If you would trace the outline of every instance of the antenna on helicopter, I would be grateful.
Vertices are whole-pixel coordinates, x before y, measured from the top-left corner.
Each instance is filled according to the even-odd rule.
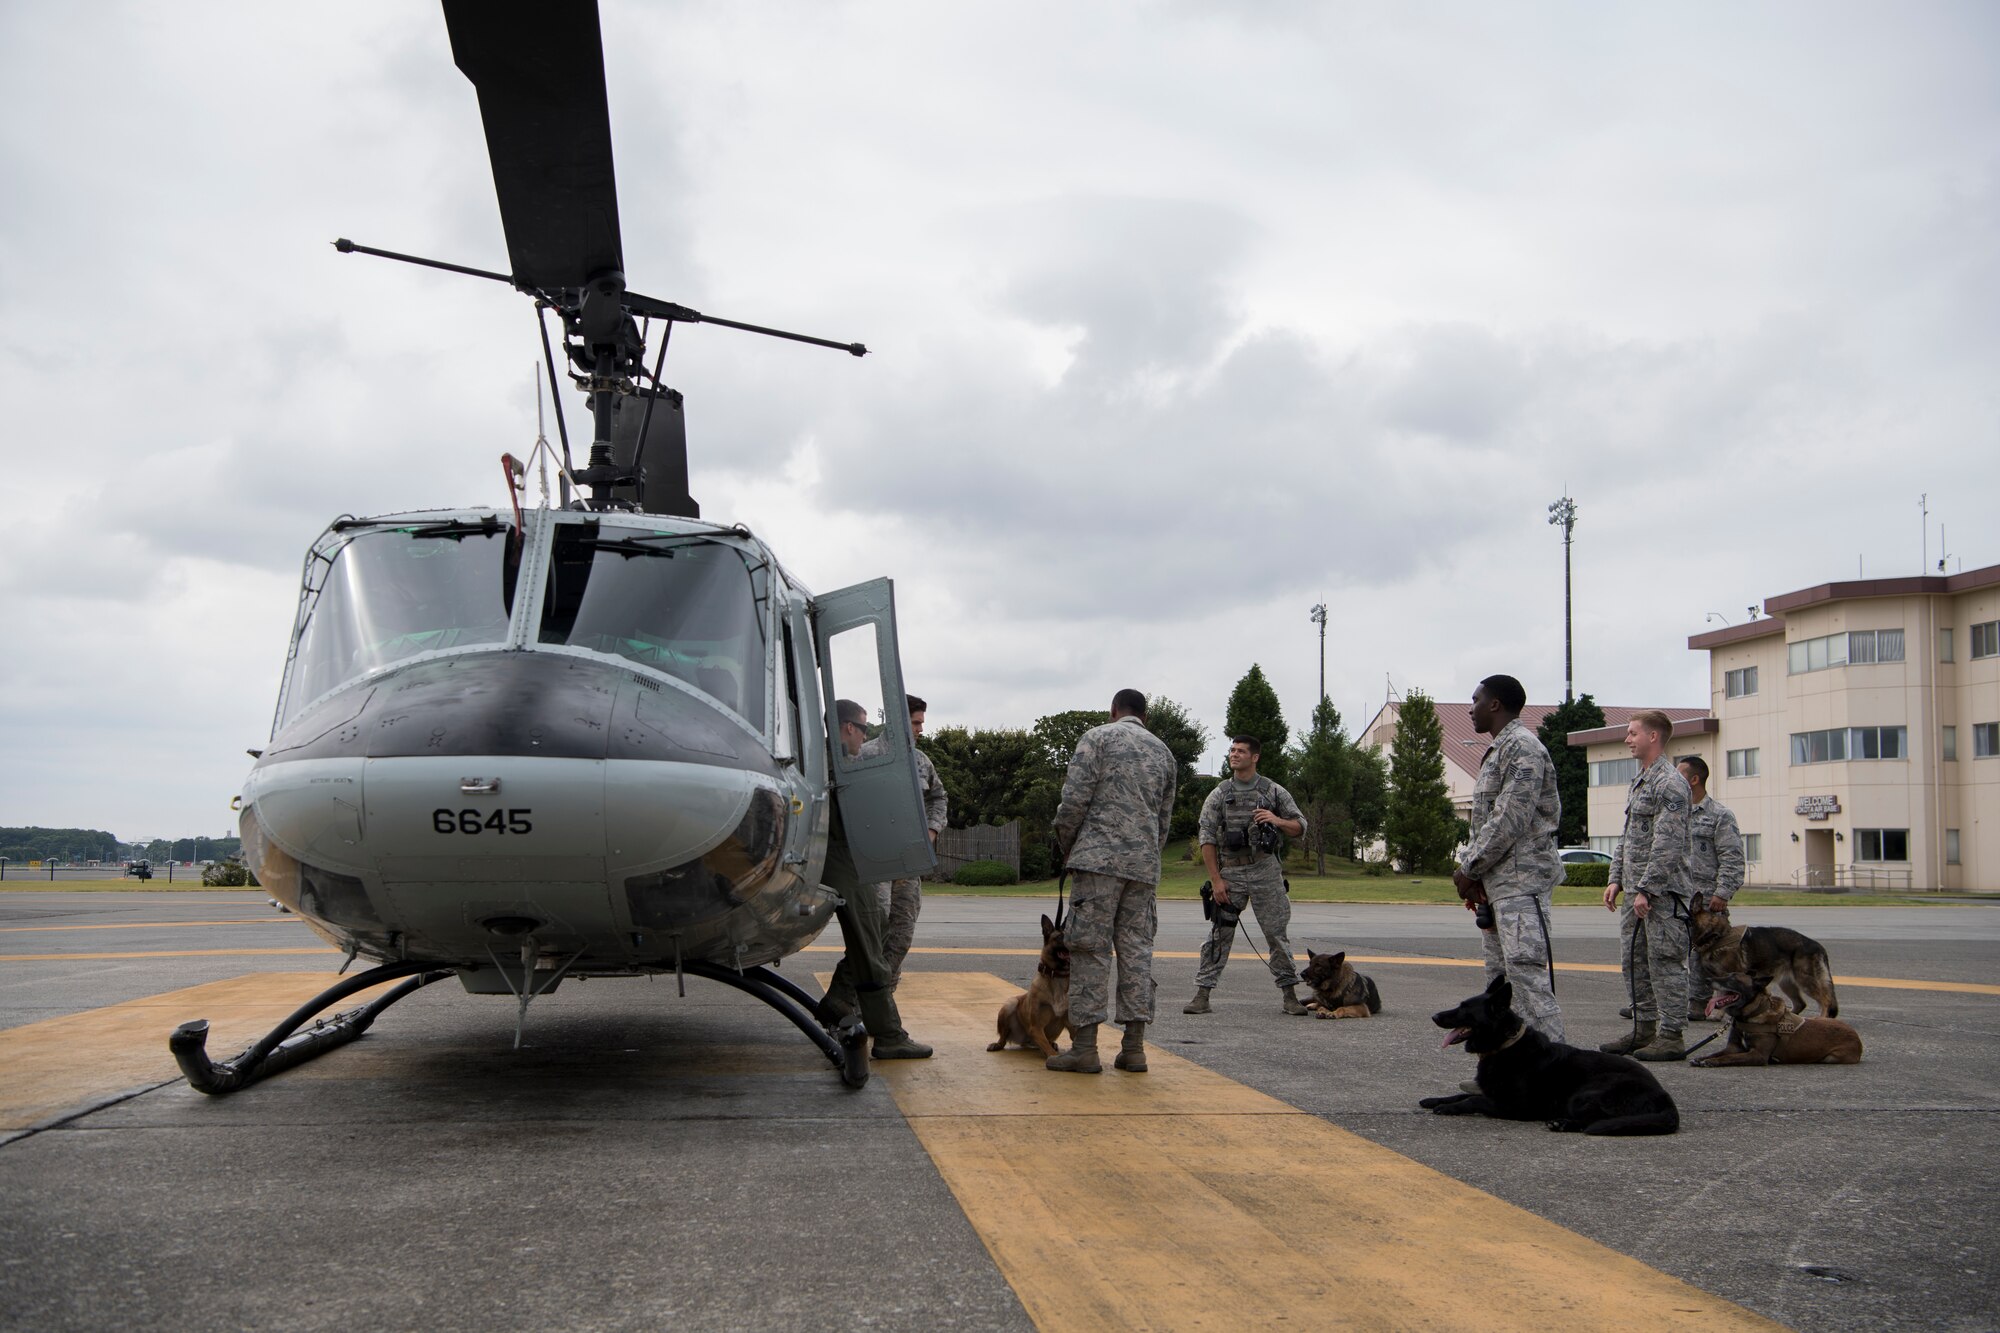
[[[699,515],[686,490],[685,436],[680,417],[680,395],[657,382],[657,367],[647,390],[636,386],[647,377],[639,317],[664,321],[661,354],[674,323],[708,324],[865,355],[867,347],[718,317],[626,289],[600,29],[595,5],[553,7],[524,0],[444,0],[454,60],[477,93],[512,270],[506,274],[360,245],[342,237],[333,243],[338,252],[365,254],[508,283],[560,314],[570,377],[590,398],[594,429],[588,464],[572,475],[590,491],[588,507]],[[639,392],[651,395],[641,421],[618,431],[618,401]],[[651,417],[670,394],[670,437],[656,442],[650,433]],[[646,476],[657,469],[656,487],[677,493],[649,497]]]

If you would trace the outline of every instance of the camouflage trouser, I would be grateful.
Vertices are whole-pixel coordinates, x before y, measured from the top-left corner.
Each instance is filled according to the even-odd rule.
[[[909,878],[875,885],[885,923],[883,939],[884,956],[890,975],[889,983],[892,988],[899,983],[903,964],[911,948],[916,924],[922,905],[921,880]]]
[[[1480,931],[1488,984],[1504,974],[1513,989],[1513,1008],[1528,1025],[1555,1043],[1564,1041],[1561,1013],[1555,997],[1551,972],[1552,947],[1548,931],[1552,889],[1540,893],[1511,896],[1492,901],[1496,929]]]
[[[833,813],[821,883],[845,900],[837,912],[845,949],[825,996],[830,1007],[843,1013],[858,1008],[870,1037],[883,1040],[905,1036],[889,981],[890,971],[884,958],[882,913],[874,886],[860,883],[844,834],[837,804]]]
[[[1268,870],[1257,866],[1225,867],[1231,903],[1252,913],[1269,949],[1265,960],[1277,985],[1284,989],[1300,982],[1287,932],[1292,908],[1274,859]],[[1230,956],[1237,928],[1215,926],[1202,946],[1196,977],[1197,987],[1214,988]]]
[[[1649,895],[1649,915],[1640,923],[1631,906],[1630,890],[1620,896],[1621,940],[1621,962],[1637,1022],[1657,1022],[1661,1033],[1677,1034],[1684,1029],[1688,1005],[1690,934],[1685,905],[1670,897]]]
[[[1110,1015],[1108,987],[1113,953],[1117,963],[1116,1012],[1118,1023],[1155,1021],[1152,957],[1157,925],[1156,885],[1087,871],[1071,872],[1072,897],[1063,932],[1070,951],[1069,1019],[1072,1028],[1105,1022]]]
[[[1689,957],[1689,979],[1688,996],[1690,1013],[1704,1009],[1714,992],[1714,983],[1705,972],[1698,954],[1691,947]],[[1713,895],[1703,893],[1704,901],[1715,901]],[[1728,900],[1721,900],[1726,907]]]

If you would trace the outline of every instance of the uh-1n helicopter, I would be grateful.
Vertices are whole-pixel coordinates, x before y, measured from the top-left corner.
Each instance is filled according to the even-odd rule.
[[[521,508],[521,468],[507,457],[508,507],[437,509],[334,521],[309,549],[273,729],[237,799],[244,855],[271,896],[348,954],[377,964],[327,989],[234,1059],[210,1059],[205,1020],[181,1025],[170,1045],[193,1087],[225,1094],[361,1035],[381,1011],[424,985],[456,976],[471,993],[515,996],[524,1023],[529,1002],[566,978],[690,974],[734,986],[774,1007],[818,1045],[852,1087],[867,1079],[866,1031],[769,966],[817,938],[839,901],[821,882],[834,802],[863,882],[917,874],[933,865],[905,726],[892,588],[886,578],[815,596],[747,528],[703,522],[689,493],[681,396],[658,379],[673,324],[709,323],[865,354],[866,348],[725,320],[625,289],[601,38],[595,0],[443,0],[455,62],[476,88],[512,269],[503,275],[337,241],[337,247],[509,282],[560,318],[567,371],[592,406],[589,464],[572,467],[561,412],[560,504]],[[851,756],[827,726],[837,694],[887,719],[879,742]],[[371,1003],[305,1027],[339,1000],[398,977],[402,982]],[[640,319],[659,326],[661,349],[649,373]],[[541,341],[552,393],[559,379],[544,321]]]

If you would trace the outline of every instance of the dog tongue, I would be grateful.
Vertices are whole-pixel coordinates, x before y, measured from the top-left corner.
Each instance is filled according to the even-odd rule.
[[[1466,1027],[1453,1029],[1443,1043],[1441,1049],[1463,1042],[1469,1037],[1470,1029]]]
[[[1725,1008],[1737,998],[1732,994],[1719,992],[1710,998],[1705,1010],[1705,1015],[1712,1018],[1718,1010]]]

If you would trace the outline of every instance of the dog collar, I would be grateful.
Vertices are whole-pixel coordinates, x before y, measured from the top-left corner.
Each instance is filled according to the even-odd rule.
[[[1488,1054],[1496,1053],[1506,1049],[1517,1043],[1527,1032],[1528,1028],[1524,1025]]]
[[[1039,974],[1052,977],[1067,975],[1067,972],[1058,972],[1045,964],[1038,964],[1036,970]]]

